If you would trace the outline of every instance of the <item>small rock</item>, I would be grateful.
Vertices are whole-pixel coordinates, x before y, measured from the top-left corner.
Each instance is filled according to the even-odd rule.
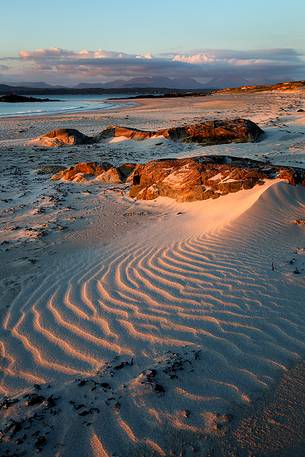
[[[34,393],[33,394],[29,394],[25,397],[27,397],[26,403],[25,401],[26,406],[32,406],[43,403],[45,401],[45,397],[42,396]]]

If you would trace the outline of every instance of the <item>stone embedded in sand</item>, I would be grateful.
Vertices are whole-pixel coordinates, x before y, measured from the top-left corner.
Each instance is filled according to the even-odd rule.
[[[46,165],[36,170],[37,174],[55,174],[65,169],[66,167],[59,165]]]
[[[83,162],[70,167],[63,170],[57,173],[50,178],[55,181],[60,180],[78,182],[86,182],[94,178],[98,181],[105,183],[120,183],[125,182],[127,178],[133,171],[136,165],[127,163],[122,165],[117,168],[106,162],[100,164],[96,162]]]
[[[79,174],[93,176],[98,176],[111,167],[111,165],[107,163],[99,164],[96,162],[82,162],[75,165],[65,169],[57,173],[50,178],[53,180],[60,180],[60,179],[69,181],[73,181],[75,177]]]
[[[26,403],[25,401],[26,406],[32,406],[43,403],[46,400],[44,396],[36,394],[37,393],[31,393],[26,395]]]
[[[137,199],[150,200],[162,196],[173,198],[179,201],[191,201],[215,198],[244,189],[250,189],[258,184],[263,184],[265,179],[279,178],[288,180],[289,183],[305,185],[305,170],[301,169],[268,165],[262,162],[246,159],[223,156],[204,156],[195,158],[158,160],[138,165],[135,169],[132,176],[132,184],[129,195]]]
[[[297,225],[304,225],[305,227],[305,219],[297,219],[293,222]]]
[[[2,408],[6,410],[7,409],[16,403],[19,402],[19,399],[12,399],[7,397],[3,397],[0,402],[0,411]]]
[[[71,129],[67,128],[68,129],[56,129],[51,131],[46,134],[39,137],[35,139],[30,142],[31,144],[36,145],[48,147],[57,147],[65,145],[69,145],[90,144],[95,142],[94,138],[86,135],[82,133],[75,129]]]

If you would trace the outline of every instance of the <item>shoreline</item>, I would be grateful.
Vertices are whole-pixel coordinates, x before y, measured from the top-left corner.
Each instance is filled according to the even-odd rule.
[[[16,120],[14,121],[22,120],[26,120],[28,121],[32,119],[37,117],[42,119],[51,117],[74,116],[80,116],[81,114],[88,115],[95,115],[98,113],[104,113],[102,112],[107,111],[117,110],[120,105],[124,103],[124,99],[118,99],[118,105],[110,108],[97,108],[94,110],[77,110],[79,111],[68,110],[60,112],[46,113],[28,115],[24,114],[16,115],[6,115],[0,116],[0,120]],[[125,104],[129,105],[121,109],[129,109],[133,105],[135,106],[139,103],[133,102],[127,99]],[[104,104],[114,104],[109,101],[105,100]],[[59,102],[62,100],[54,100],[54,102]]]
[[[55,120],[53,119],[65,120],[65,118],[81,118],[85,116],[92,117],[100,116],[101,118],[106,116],[109,111],[117,112],[118,106],[106,109],[100,109],[83,111],[58,113],[42,114],[32,115],[34,116],[27,115],[0,117],[0,121],[8,121],[12,120],[17,121],[28,121],[33,120],[38,121],[42,121],[46,119]],[[139,98],[134,101],[130,101],[130,99],[119,98],[114,100],[120,105],[120,110],[128,110],[132,111],[144,109],[145,110],[157,110],[167,108],[171,109],[181,105],[181,100],[179,97],[166,99],[162,98],[148,98]],[[223,108],[226,104],[226,99],[229,107],[232,108],[232,101],[238,104],[238,98],[251,97],[249,94],[211,94],[209,95],[195,97],[189,96],[185,96],[182,101],[184,105],[188,105],[190,100],[194,102],[192,105],[202,104],[204,108],[214,104],[216,105],[215,109],[217,109],[217,103]],[[105,100],[105,104],[111,104],[111,101]],[[256,94],[254,95],[262,96],[267,95],[264,93],[262,94]],[[166,105],[160,108],[160,100],[162,105]]]

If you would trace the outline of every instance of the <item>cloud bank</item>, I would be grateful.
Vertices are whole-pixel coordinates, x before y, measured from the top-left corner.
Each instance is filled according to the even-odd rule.
[[[76,84],[82,82],[110,82],[117,79],[127,80],[131,78],[140,77],[192,78],[200,83],[213,86],[249,83],[265,83],[283,80],[290,80],[303,79],[305,74],[305,52],[298,51],[293,49],[271,49],[242,51],[228,50],[211,50],[199,49],[186,52],[171,52],[154,55],[149,53],[143,55],[103,50],[104,49],[75,51],[59,48],[50,48],[46,49],[26,50],[20,51],[19,56],[2,58],[0,68],[0,81],[30,81],[37,80],[57,84]]]

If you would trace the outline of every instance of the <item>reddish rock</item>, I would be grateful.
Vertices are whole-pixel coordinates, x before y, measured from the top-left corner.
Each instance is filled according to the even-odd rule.
[[[152,161],[145,164],[137,164],[127,163],[115,168],[110,163],[102,163],[90,162],[80,163],[59,172],[52,176],[52,180],[62,180],[78,182],[86,182],[93,179],[105,183],[115,183],[130,182],[130,196],[137,199],[151,200],[161,196],[173,198],[179,201],[192,201],[218,198],[224,195],[252,188],[256,185],[264,184],[264,180],[277,178],[284,179],[294,185],[301,184],[305,186],[305,169],[272,165],[249,159],[224,156],[204,156],[195,158],[173,159],[164,159]]]
[[[207,145],[228,143],[235,142],[250,142],[257,141],[263,133],[263,130],[250,120],[242,119],[235,119],[231,120],[213,120],[191,125],[167,129],[157,133],[172,140],[178,140],[186,142],[195,142]]]
[[[280,170],[278,176],[280,179],[284,179],[288,181],[291,185],[296,185],[300,184],[305,187],[305,171],[303,168],[291,167],[278,167]]]
[[[46,134],[41,136],[36,139],[31,141],[31,143],[36,145],[48,147],[57,147],[65,145],[69,145],[90,144],[95,142],[94,138],[83,134],[75,129],[56,129],[51,131]]]
[[[298,219],[294,221],[295,224],[300,225],[304,225],[305,227],[305,219]]]
[[[232,120],[217,120],[207,121],[195,124],[164,129],[153,131],[148,131],[125,127],[115,126],[110,126],[98,135],[96,138],[99,141],[106,138],[119,137],[123,136],[130,139],[139,140],[143,140],[160,136],[176,141],[191,142],[196,142],[207,145],[214,144],[218,144],[234,142],[242,142],[257,141],[263,133],[262,129],[250,120],[242,119],[234,119]]]
[[[93,176],[97,176],[108,170],[112,166],[106,163],[102,164],[98,164],[97,162],[82,162],[84,163],[79,163],[75,165],[65,169],[59,172],[52,176],[51,180],[58,180],[62,179],[63,180],[71,181],[79,174]]]
[[[215,198],[244,189],[250,189],[256,185],[262,185],[266,179],[282,178],[293,184],[304,184],[305,170],[300,169],[267,165],[262,162],[223,156],[205,156],[193,158],[160,160],[148,162],[147,164],[136,166],[132,176],[132,185],[130,191],[130,196],[135,198],[148,200],[163,196],[174,198],[178,201],[187,201],[202,200],[210,198]]]
[[[182,201],[200,200],[204,199],[205,186],[203,185],[201,176],[202,166],[196,160],[190,159],[171,159],[167,160],[153,161],[143,165],[138,165],[135,170],[133,176],[133,182],[130,191],[130,196],[140,199],[153,199],[159,196],[167,196]]]
[[[60,171],[51,177],[52,180],[61,180],[79,182],[85,182],[94,178],[101,182],[108,183],[120,183],[125,182],[128,175],[132,172],[135,167],[135,164],[124,164],[117,168],[108,163],[87,162],[83,162],[70,167]]]
[[[101,182],[106,183],[122,183],[122,177],[118,169],[114,167],[112,167],[97,176],[96,179]]]
[[[251,142],[259,140],[263,133],[262,129],[252,121],[244,119],[220,120],[205,121],[200,123],[152,131],[147,131],[134,128],[115,126],[110,126],[94,137],[90,137],[74,129],[60,129],[54,130],[31,141],[31,144],[47,147],[57,147],[67,145],[76,145],[97,143],[105,139],[122,136],[129,139],[138,140],[142,140],[162,136],[173,141],[196,142],[205,145],[219,144],[235,142]]]
[[[112,125],[107,128],[96,136],[96,141],[100,141],[104,139],[118,137],[124,137],[129,139],[138,140],[143,140],[148,139],[156,135],[156,131],[146,131],[134,128],[123,127]]]
[[[136,166],[136,164],[134,163],[126,163],[119,166],[118,169],[121,175],[123,180],[128,180],[129,178],[132,174]]]

